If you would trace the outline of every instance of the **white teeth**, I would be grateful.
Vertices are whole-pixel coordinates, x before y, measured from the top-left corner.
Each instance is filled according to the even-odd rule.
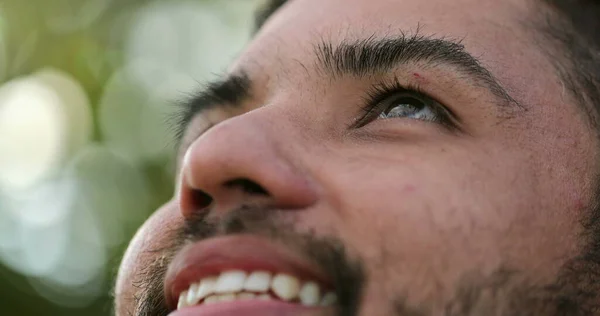
[[[337,303],[337,298],[336,294],[332,292],[327,292],[323,297],[320,303],[321,306],[331,306]]]
[[[223,271],[218,277],[214,276],[207,277],[196,283],[192,283],[188,289],[180,294],[177,309],[183,308],[200,304],[212,304],[220,302],[227,302],[249,300],[278,300],[297,303],[306,306],[331,306],[337,304],[337,298],[334,292],[329,292],[324,295],[320,285],[312,280],[301,283],[297,277],[282,273],[274,275],[266,271],[257,271],[249,273],[239,270]]]
[[[241,291],[244,285],[246,278],[247,274],[243,271],[235,270],[223,272],[219,277],[216,283],[214,291],[216,293],[228,293]]]
[[[285,301],[290,301],[296,298],[299,293],[300,289],[300,282],[296,277],[285,274],[277,274],[272,281],[271,288],[274,293],[281,299]]]
[[[313,306],[318,305],[319,301],[321,297],[319,285],[313,282],[307,282],[301,287],[299,294],[300,302],[304,305],[309,306]]]
[[[179,299],[177,309],[180,309],[187,306],[187,301],[188,291],[185,291],[181,293]]]
[[[197,297],[197,293],[199,286],[199,284],[197,283],[193,283],[195,284],[192,284],[188,291],[188,294],[186,298],[186,303],[188,306],[192,306],[198,303],[200,299],[200,298]]]
[[[214,288],[216,283],[216,277],[209,277],[204,279],[200,282],[200,284],[198,289],[196,293],[196,294],[199,300],[203,299],[204,298],[213,293]]]
[[[271,273],[263,271],[257,271],[250,274],[247,278],[243,286],[244,290],[255,292],[265,292],[269,290],[271,282]]]

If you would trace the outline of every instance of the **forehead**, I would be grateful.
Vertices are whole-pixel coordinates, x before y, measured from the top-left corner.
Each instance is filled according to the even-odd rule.
[[[500,80],[508,91],[518,98],[523,94],[519,88],[537,81],[540,76],[552,76],[550,64],[533,42],[531,34],[526,25],[534,14],[530,14],[535,3],[525,1],[467,0],[428,0],[289,0],[266,24],[245,53],[233,66],[251,70],[255,66],[257,74],[269,71],[272,75],[278,71],[283,73],[301,66],[314,66],[314,46],[322,42],[337,43],[374,37],[393,37],[402,34],[418,34],[458,41]],[[526,75],[526,69],[536,69],[535,74]]]
[[[315,29],[327,29],[329,24],[338,28],[343,25],[350,28],[368,27],[367,32],[374,28],[383,28],[406,25],[411,25],[417,22],[427,23],[433,26],[440,24],[448,26],[455,25],[458,31],[463,26],[470,26],[473,22],[478,23],[485,20],[492,22],[501,23],[511,17],[517,19],[530,9],[527,8],[535,4],[524,0],[455,0],[451,1],[439,0],[374,0],[370,1],[358,0],[289,0],[278,13],[279,19],[295,22],[290,27],[305,25]],[[450,29],[443,29],[450,32]],[[470,31],[477,31],[475,28]]]
[[[418,26],[428,33],[435,34],[448,34],[463,37],[469,36],[475,38],[492,33],[499,35],[506,32],[522,33],[519,22],[527,19],[535,3],[523,0],[369,0],[289,0],[274,16],[263,29],[263,33],[283,33],[297,40],[306,40],[316,36],[324,37],[328,39],[360,37],[375,35],[385,35],[414,30]]]

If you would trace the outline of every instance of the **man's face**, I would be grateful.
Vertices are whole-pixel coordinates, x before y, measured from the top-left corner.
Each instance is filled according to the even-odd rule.
[[[122,315],[273,315],[548,315],[593,310],[597,287],[581,278],[590,270],[585,255],[591,237],[581,223],[592,211],[596,169],[596,142],[587,120],[562,86],[533,26],[543,5],[533,1],[457,0],[453,1],[387,0],[295,0],[287,4],[271,19],[230,69],[230,78],[193,102],[194,116],[184,132],[175,197],[149,219],[131,243],[122,264],[116,288],[117,314]],[[187,302],[190,286],[202,279],[208,295],[194,286]]]

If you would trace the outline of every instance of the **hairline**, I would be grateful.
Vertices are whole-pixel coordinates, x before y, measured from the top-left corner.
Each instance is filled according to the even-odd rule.
[[[539,0],[545,7],[531,23],[527,23],[539,39],[534,42],[542,52],[548,58],[569,95],[583,113],[587,122],[598,140],[600,140],[600,104],[594,104],[600,102],[600,90],[589,86],[594,79],[586,77],[585,69],[589,67],[594,68],[593,62],[593,52],[591,52],[593,44],[588,42],[585,37],[580,35],[573,24],[560,9],[551,7],[548,0]]]

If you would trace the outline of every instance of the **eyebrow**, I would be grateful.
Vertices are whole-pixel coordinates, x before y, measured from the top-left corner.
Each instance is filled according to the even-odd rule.
[[[343,41],[337,45],[324,41],[314,47],[317,60],[317,69],[325,70],[328,75],[335,78],[350,75],[361,77],[389,71],[398,65],[422,62],[429,66],[444,65],[449,65],[470,78],[493,94],[500,101],[496,103],[499,107],[510,111],[516,108],[525,109],[522,105],[508,93],[490,71],[481,65],[477,58],[466,51],[464,45],[458,42],[442,38],[431,38],[419,35],[409,36],[402,35],[395,37],[378,38],[374,36],[365,39],[353,41]],[[187,127],[191,121],[196,115],[216,107],[239,106],[251,97],[252,81],[246,72],[241,71],[224,79],[208,83],[202,90],[180,104],[181,108],[170,120],[174,130],[176,147],[180,147]]]
[[[246,72],[243,71],[229,76],[227,78],[208,83],[204,88],[187,99],[177,104],[178,108],[174,115],[168,119],[174,131],[176,144],[176,148],[180,147],[184,135],[187,127],[194,117],[201,113],[217,107],[224,107],[228,106],[235,107],[239,106],[246,100],[250,98],[252,83]]]
[[[326,71],[330,76],[339,77],[346,75],[361,77],[389,71],[394,67],[404,64],[422,62],[429,66],[444,65],[451,66],[489,91],[499,100],[498,105],[504,108],[524,107],[510,95],[488,69],[482,66],[478,59],[466,51],[464,45],[459,41],[454,41],[443,38],[431,38],[419,35],[407,36],[403,34],[396,37],[379,38],[372,36],[366,39],[351,41],[346,40],[335,46],[330,42],[323,41],[315,47],[318,68]]]

